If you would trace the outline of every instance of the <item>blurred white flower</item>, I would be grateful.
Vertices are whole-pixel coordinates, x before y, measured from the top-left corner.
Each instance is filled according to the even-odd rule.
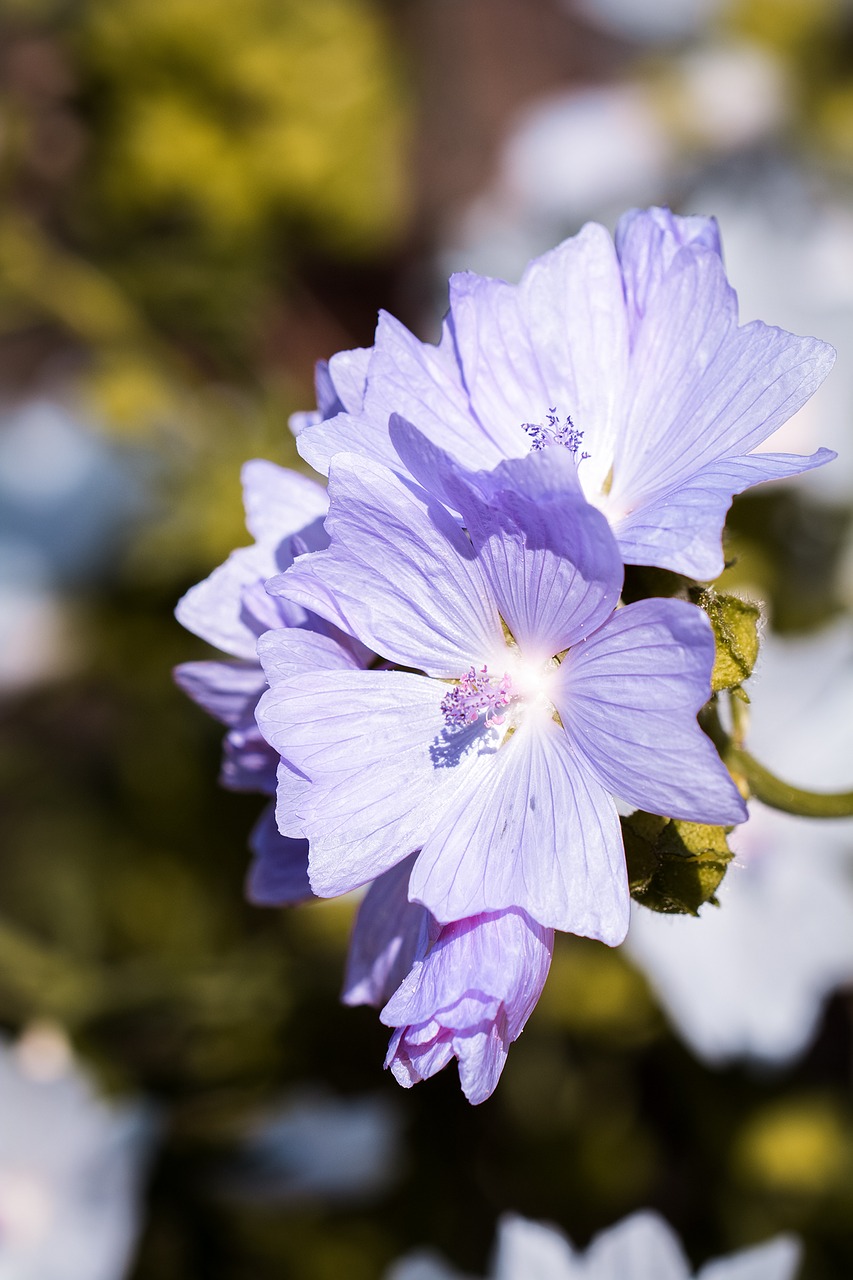
[[[673,1231],[660,1216],[648,1211],[633,1215],[595,1237],[586,1251],[578,1252],[558,1229],[509,1214],[500,1221],[496,1254],[490,1274],[492,1280],[690,1280],[694,1274]],[[696,1274],[696,1280],[793,1280],[800,1255],[799,1243],[788,1237],[779,1237],[762,1245],[706,1264]],[[448,1269],[430,1254],[413,1254],[397,1263],[386,1275],[386,1280],[465,1280],[460,1274]]]
[[[0,540],[27,544],[41,557],[54,581],[86,579],[113,561],[117,538],[141,509],[143,498],[138,475],[133,475],[131,453],[121,451],[59,403],[46,399],[36,399],[0,413]]]
[[[674,148],[650,94],[642,84],[627,82],[559,94],[539,101],[520,116],[503,150],[501,185],[509,204],[522,209],[530,216],[546,219],[583,220],[593,210],[612,207],[621,213],[626,200],[642,205],[657,196]]]
[[[442,273],[464,268],[516,280],[529,259],[541,253],[592,217],[612,224],[627,206],[660,203],[675,156],[675,141],[646,86],[636,81],[557,93],[533,102],[520,113],[506,138],[496,181],[465,209],[452,232],[440,263]]]
[[[571,9],[579,13],[599,27],[630,40],[650,44],[674,42],[699,33],[708,26],[722,6],[724,0],[657,0],[653,3],[639,3],[635,0],[572,0]]]
[[[0,1043],[0,1280],[117,1280],[126,1275],[138,1231],[140,1184],[157,1126],[148,1108],[135,1104],[116,1105],[97,1097],[88,1079],[75,1064],[66,1040],[57,1029],[35,1026],[14,1045]]]
[[[648,978],[677,1030],[700,1058],[715,1065],[743,1056],[781,1064],[804,1051],[812,1040],[826,998],[837,986],[853,981],[853,820],[811,820],[784,815],[751,801],[749,821],[732,834],[731,845],[736,854],[718,894],[720,906],[705,905],[699,919],[661,915],[636,907],[626,945],[629,955]],[[815,637],[793,641],[765,636],[752,689],[752,728],[747,745],[758,759],[789,782],[820,790],[849,789],[853,783],[853,631],[846,620]]]
[[[725,152],[753,145],[780,128],[788,118],[794,95],[785,66],[771,51],[750,42],[709,42],[693,48],[674,60],[663,74],[663,84],[669,86],[674,123],[686,139],[714,151]]]
[[[336,1097],[321,1090],[307,1090],[293,1095],[278,1108],[259,1117],[251,1126],[237,1159],[219,1183],[225,1194],[259,1203],[293,1204],[314,1201],[344,1203],[367,1201],[382,1194],[396,1180],[402,1163],[400,1111],[387,1098],[376,1096]]]
[[[747,42],[709,41],[620,82],[557,92],[529,103],[516,117],[507,133],[495,179],[457,218],[440,261],[441,270],[470,269],[515,280],[527,262],[593,218],[612,226],[627,207],[669,203],[676,195],[695,185],[704,165],[717,164],[720,157],[752,147],[779,131],[788,118],[792,98],[786,68],[772,52]],[[701,212],[718,212],[711,204]]]

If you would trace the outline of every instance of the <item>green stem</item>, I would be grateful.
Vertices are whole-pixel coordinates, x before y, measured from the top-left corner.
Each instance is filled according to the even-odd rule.
[[[834,793],[819,793],[795,787],[779,779],[758,762],[746,751],[730,743],[721,752],[724,761],[733,773],[741,775],[748,785],[750,794],[767,805],[787,813],[814,818],[837,818],[853,816],[853,791]]]

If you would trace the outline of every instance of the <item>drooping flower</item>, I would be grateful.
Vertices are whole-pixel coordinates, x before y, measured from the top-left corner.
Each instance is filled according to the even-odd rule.
[[[536,925],[522,912],[513,910],[461,920],[442,927],[422,905],[407,900],[413,857],[409,857],[373,882],[360,906],[351,938],[343,996],[344,1003],[382,1006],[381,1021],[394,1029],[384,1065],[406,1089],[438,1072],[457,1057],[463,1092],[474,1105],[485,1100],[494,1090],[506,1060],[509,1046],[520,1034],[539,997],[547,977],[553,946],[553,931]]]
[[[542,991],[549,970],[553,945],[553,930],[539,927],[521,911],[509,910],[454,922],[441,928],[427,954],[417,962],[380,1014],[382,1022],[394,1028],[385,1064],[404,1088],[432,1076],[457,1057],[462,1090],[471,1103],[481,1103],[493,1093],[505,1063],[509,1045],[518,1038]]]
[[[595,1236],[587,1250],[579,1252],[556,1227],[506,1214],[499,1223],[497,1247],[490,1273],[491,1280],[595,1280],[690,1280],[694,1273],[674,1232],[658,1214],[643,1210]],[[801,1254],[799,1242],[791,1236],[779,1236],[765,1243],[707,1263],[696,1274],[696,1280],[794,1280]],[[387,1272],[385,1280],[465,1280],[432,1254],[419,1253],[400,1260]]]
[[[738,326],[736,297],[726,278],[715,220],[653,210],[628,212],[620,221],[614,243],[603,227],[593,224],[528,266],[518,286],[464,272],[450,279],[450,311],[438,347],[422,343],[390,316],[381,313],[373,350],[344,353],[336,359],[357,367],[363,402],[302,430],[297,443],[305,460],[326,473],[335,453],[351,450],[404,473],[410,461],[390,432],[393,415],[409,423],[470,471],[489,470],[536,447],[564,452],[575,460],[582,492],[607,515],[625,562],[662,566],[704,581],[722,572],[721,530],[732,496],[755,484],[822,465],[835,455],[824,449],[808,457],[754,451],[809,398],[831,368],[834,352],[826,344],[756,322]]]
[[[57,1029],[33,1026],[14,1046],[0,1041],[0,1275],[18,1280],[119,1280],[126,1275],[139,1227],[141,1183],[158,1126],[153,1112],[140,1103],[111,1104],[97,1096],[89,1080],[74,1062],[66,1041]]]
[[[703,906],[699,920],[635,909],[626,946],[635,964],[645,973],[678,1032],[700,1058],[716,1065],[740,1057],[783,1063],[803,1052],[812,1039],[826,998],[836,987],[853,981],[853,821],[827,823],[779,813],[751,800],[749,822],[730,837],[736,858],[717,894],[720,906]],[[748,742],[761,759],[790,780],[825,790],[848,785],[853,742],[853,647],[847,623],[805,640],[785,641],[766,634],[751,685],[752,724]]]
[[[267,588],[325,618],[404,670],[331,670],[322,655],[330,642],[294,629],[269,631],[258,645],[271,688],[258,705],[258,724],[282,758],[278,796],[279,829],[287,836],[308,838],[310,878],[315,893],[332,896],[366,883],[417,851],[408,892],[443,924],[517,907],[544,928],[560,928],[618,943],[628,927],[628,887],[614,794],[649,811],[709,823],[740,822],[746,811],[731,779],[695,719],[708,694],[715,647],[706,616],[681,600],[646,600],[615,610],[623,576],[619,553],[605,518],[582,497],[573,458],[563,450],[542,450],[474,478],[448,468],[443,478],[467,533],[443,506],[375,462],[343,455],[335,460],[330,481],[329,550],[302,557]]]

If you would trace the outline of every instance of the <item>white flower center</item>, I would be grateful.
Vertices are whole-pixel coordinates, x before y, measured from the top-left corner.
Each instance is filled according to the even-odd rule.
[[[551,717],[557,713],[550,697],[551,676],[560,664],[556,657],[543,662],[526,661],[517,648],[507,648],[503,655],[503,672],[497,663],[492,670],[485,664],[478,668],[473,666],[447,693],[440,704],[448,728],[461,728],[473,725],[482,717],[485,728],[504,728],[503,736],[518,725],[522,716],[537,710]]]

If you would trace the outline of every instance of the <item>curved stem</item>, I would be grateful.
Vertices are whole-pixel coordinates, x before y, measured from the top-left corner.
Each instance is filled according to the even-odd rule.
[[[834,793],[819,793],[795,787],[779,779],[757,761],[744,749],[729,743],[721,752],[724,761],[734,774],[738,774],[746,781],[751,795],[769,806],[788,813],[813,818],[837,818],[853,816],[853,791]]]

